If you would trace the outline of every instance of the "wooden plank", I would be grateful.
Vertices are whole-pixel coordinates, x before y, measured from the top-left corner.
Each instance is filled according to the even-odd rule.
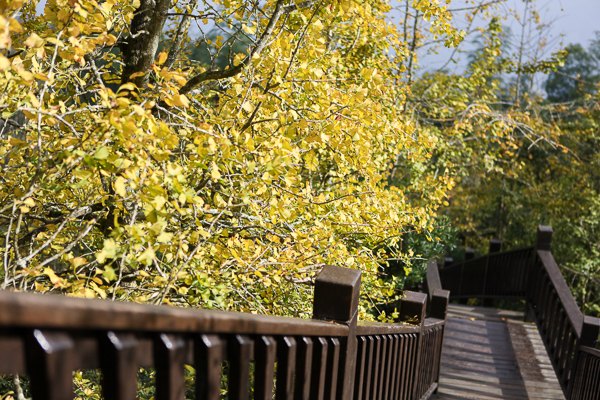
[[[449,318],[443,349],[440,380],[437,394],[431,399],[518,399],[563,400],[564,396],[540,335],[535,325],[504,317],[491,321],[489,316],[502,315],[498,310],[478,310],[476,314],[471,306],[451,305],[455,315],[460,315],[464,318]]]

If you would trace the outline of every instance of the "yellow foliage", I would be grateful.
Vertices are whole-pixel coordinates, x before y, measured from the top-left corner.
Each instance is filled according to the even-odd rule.
[[[3,287],[18,285],[20,279],[32,279],[39,290],[46,278],[59,290],[73,295],[293,315],[310,315],[311,281],[325,263],[362,269],[364,298],[361,314],[373,303],[390,297],[392,283],[378,283],[381,264],[376,249],[398,244],[406,231],[431,228],[432,216],[453,183],[445,174],[416,175],[403,189],[389,185],[394,160],[406,156],[416,165],[430,157],[437,144],[432,134],[418,128],[402,111],[408,88],[395,78],[409,51],[395,28],[384,19],[391,6],[383,0],[312,3],[305,9],[303,3],[272,0],[256,3],[261,12],[250,11],[251,3],[241,0],[199,1],[195,14],[207,9],[223,27],[242,27],[227,32],[256,42],[243,53],[225,51],[237,36],[197,39],[188,36],[189,23],[179,15],[166,24],[166,50],[144,64],[136,50],[116,52],[115,41],[144,41],[146,33],[129,38],[139,2],[75,0],[48,0],[42,13],[26,12],[20,25],[15,19],[19,2],[9,0],[0,15],[0,48],[20,52],[7,63],[7,51],[0,58],[0,109],[3,119],[21,117],[26,120],[15,130],[1,134],[3,184],[0,188],[0,225],[10,240],[1,243]],[[445,10],[429,2],[417,2],[437,32],[455,44],[461,35],[450,27]],[[231,57],[224,66],[203,64],[189,59],[194,42],[207,48],[209,57]],[[24,267],[41,270],[48,278],[18,275]],[[175,3],[176,15],[184,14],[185,5]],[[396,255],[407,260],[410,256],[405,252]]]

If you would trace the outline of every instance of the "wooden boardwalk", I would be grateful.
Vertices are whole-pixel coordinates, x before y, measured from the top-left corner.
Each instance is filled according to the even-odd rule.
[[[451,304],[448,311],[448,321],[445,336],[438,393],[432,399],[444,400],[463,399],[565,399],[535,324],[523,322],[523,314],[518,312],[487,308]]]

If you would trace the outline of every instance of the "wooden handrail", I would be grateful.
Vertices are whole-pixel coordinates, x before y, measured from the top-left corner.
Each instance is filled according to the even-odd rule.
[[[0,291],[0,327],[87,330],[120,330],[149,332],[187,332],[257,334],[274,334],[348,336],[348,328],[345,324],[297,318],[256,315],[245,313],[138,304],[133,303],[115,302],[96,299],[81,299],[62,296]]]
[[[182,308],[68,298],[62,296],[0,291],[0,374],[29,373],[31,393],[34,399],[62,400],[73,397],[73,370],[101,368],[103,375],[102,389],[105,399],[136,399],[138,371],[140,367],[155,367],[156,399],[182,399],[185,393],[184,364],[194,365],[196,370],[196,398],[218,400],[221,389],[221,365],[227,361],[228,399],[247,400],[253,383],[254,399],[271,399],[276,381],[275,399],[317,399],[356,400],[382,397],[388,399],[426,399],[436,390],[439,376],[448,293],[441,288],[437,270],[429,272],[431,294],[407,292],[399,304],[400,322],[391,324],[358,321],[358,304],[360,289],[360,271],[326,265],[316,279],[312,320]],[[432,305],[429,319],[425,316],[429,297]]]

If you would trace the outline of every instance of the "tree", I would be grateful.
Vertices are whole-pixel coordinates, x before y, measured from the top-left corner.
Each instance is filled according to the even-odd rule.
[[[566,48],[567,54],[564,64],[555,71],[551,71],[544,85],[548,98],[552,102],[567,102],[581,99],[587,94],[594,94],[597,90],[597,84],[600,83],[600,60],[595,53],[593,47],[590,52],[586,51],[580,44],[571,44]]]
[[[408,56],[408,46],[384,17],[389,8],[387,1],[293,2],[282,0],[256,1],[139,1],[48,0],[42,13],[36,16],[36,2],[11,0],[0,2],[0,75],[2,119],[9,119],[22,112],[26,120],[0,137],[1,176],[0,197],[2,289],[57,291],[69,295],[292,315],[309,315],[312,278],[324,264],[340,264],[364,271],[362,317],[375,301],[399,295],[395,280],[381,281],[382,262],[390,258],[410,261],[409,253],[398,245],[406,232],[431,230],[436,212],[453,180],[448,175],[422,173],[404,180],[405,187],[389,186],[390,163],[399,156],[407,166],[424,164],[438,141],[428,130],[418,130],[398,106],[406,96],[406,86],[392,84]],[[446,35],[449,46],[462,38],[451,26],[444,8],[422,1],[415,7],[430,18],[435,35]],[[226,30],[228,35],[191,35],[191,24]],[[197,63],[189,55],[199,45],[206,46],[211,62]],[[247,52],[235,53],[238,42],[248,43]],[[385,244],[389,252],[377,251]]]
[[[423,171],[442,171],[447,168],[454,173],[456,184],[442,213],[448,215],[462,238],[462,245],[486,252],[489,238],[501,238],[505,249],[530,246],[534,242],[537,225],[550,225],[554,228],[553,253],[581,309],[588,314],[599,315],[600,309],[598,250],[598,200],[599,196],[598,143],[599,99],[597,90],[577,90],[573,79],[556,73],[575,66],[581,66],[571,52],[566,61],[561,61],[562,55],[549,59],[520,59],[506,52],[502,45],[502,29],[498,19],[492,19],[484,35],[485,43],[473,56],[472,62],[463,74],[442,72],[424,75],[413,86],[413,98],[409,100],[419,122],[436,128],[440,143]],[[515,71],[521,71],[521,88],[525,74],[539,82],[545,71],[552,77],[564,77],[561,88],[573,91],[577,97],[557,98],[555,104],[534,90],[519,90],[516,102],[516,85],[501,83],[515,81]],[[597,68],[591,62],[586,68],[588,80],[597,73]]]

